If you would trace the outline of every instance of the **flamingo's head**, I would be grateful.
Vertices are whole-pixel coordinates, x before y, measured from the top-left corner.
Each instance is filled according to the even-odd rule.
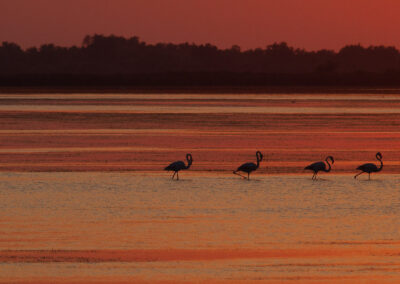
[[[376,158],[379,160],[381,160],[383,157],[381,153],[379,151],[376,155]]]

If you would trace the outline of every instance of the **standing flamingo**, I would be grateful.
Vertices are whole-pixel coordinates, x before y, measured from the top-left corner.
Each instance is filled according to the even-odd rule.
[[[312,180],[316,180],[317,179],[317,175],[319,171],[330,172],[331,170],[331,164],[329,163],[329,159],[331,162],[333,166],[334,162],[334,158],[332,156],[328,156],[325,160],[329,167],[327,170],[325,162],[322,161],[314,163],[304,168],[306,170],[312,170],[314,173],[312,177]]]
[[[163,170],[170,171],[174,171],[174,173],[172,177],[173,180],[175,176],[176,173],[177,177],[177,180],[179,180],[179,176],[178,172],[181,170],[184,170],[189,169],[192,164],[193,161],[192,156],[190,153],[186,154],[186,159],[188,163],[187,167],[183,161],[177,161],[172,163]]]
[[[381,162],[379,169],[376,165],[371,163],[367,163],[362,165],[356,169],[362,171],[354,176],[355,179],[360,175],[363,173],[368,173],[369,177],[368,180],[370,180],[370,176],[371,172],[378,172],[382,170],[383,166],[382,158],[382,154],[380,152],[376,153],[376,159]]]
[[[251,163],[252,162],[243,164],[241,166],[237,168],[237,170],[233,172],[233,173],[242,177],[245,179],[247,178],[238,173],[239,171],[247,173],[248,175],[247,179],[250,180],[250,178],[249,177],[251,172],[257,170],[259,167],[260,162],[263,160],[263,154],[259,151],[256,152],[257,164]]]

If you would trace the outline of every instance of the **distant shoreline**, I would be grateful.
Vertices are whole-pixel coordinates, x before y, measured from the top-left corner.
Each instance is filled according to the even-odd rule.
[[[172,87],[168,86],[162,87],[133,87],[129,86],[125,87],[91,86],[86,87],[66,86],[35,86],[33,87],[0,87],[0,94],[76,94],[80,93],[87,94],[91,93],[98,94],[114,93],[118,94],[188,94],[264,94],[350,94],[400,94],[400,87],[387,87],[343,86],[344,87],[336,86],[276,86],[272,87],[264,86],[245,87],[229,86],[202,86],[180,87]]]

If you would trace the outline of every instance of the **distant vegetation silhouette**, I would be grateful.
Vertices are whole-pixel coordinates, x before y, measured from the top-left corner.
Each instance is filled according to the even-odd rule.
[[[3,42],[0,48],[0,85],[7,86],[149,86],[246,86],[293,85],[400,85],[400,51],[393,47],[377,46],[363,47],[359,45],[347,45],[337,52],[330,50],[308,51],[291,47],[284,42],[270,45],[263,49],[241,50],[239,46],[233,46],[229,49],[220,49],[210,44],[200,45],[186,43],[180,44],[170,44],[166,43],[150,44],[140,41],[138,37],[126,38],[114,36],[93,35],[84,37],[82,46],[62,47],[50,44],[24,49],[14,43]]]

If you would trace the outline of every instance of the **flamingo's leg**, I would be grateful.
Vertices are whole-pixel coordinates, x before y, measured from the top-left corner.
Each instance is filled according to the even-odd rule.
[[[368,172],[369,176],[368,180],[370,180],[370,172],[369,174]]]
[[[179,172],[177,172],[177,180],[179,180]]]
[[[172,181],[174,179],[175,175],[177,172],[174,172],[173,176],[172,177]]]
[[[248,176],[247,179],[250,180],[250,176],[249,178],[250,175],[250,172],[248,172]]]

